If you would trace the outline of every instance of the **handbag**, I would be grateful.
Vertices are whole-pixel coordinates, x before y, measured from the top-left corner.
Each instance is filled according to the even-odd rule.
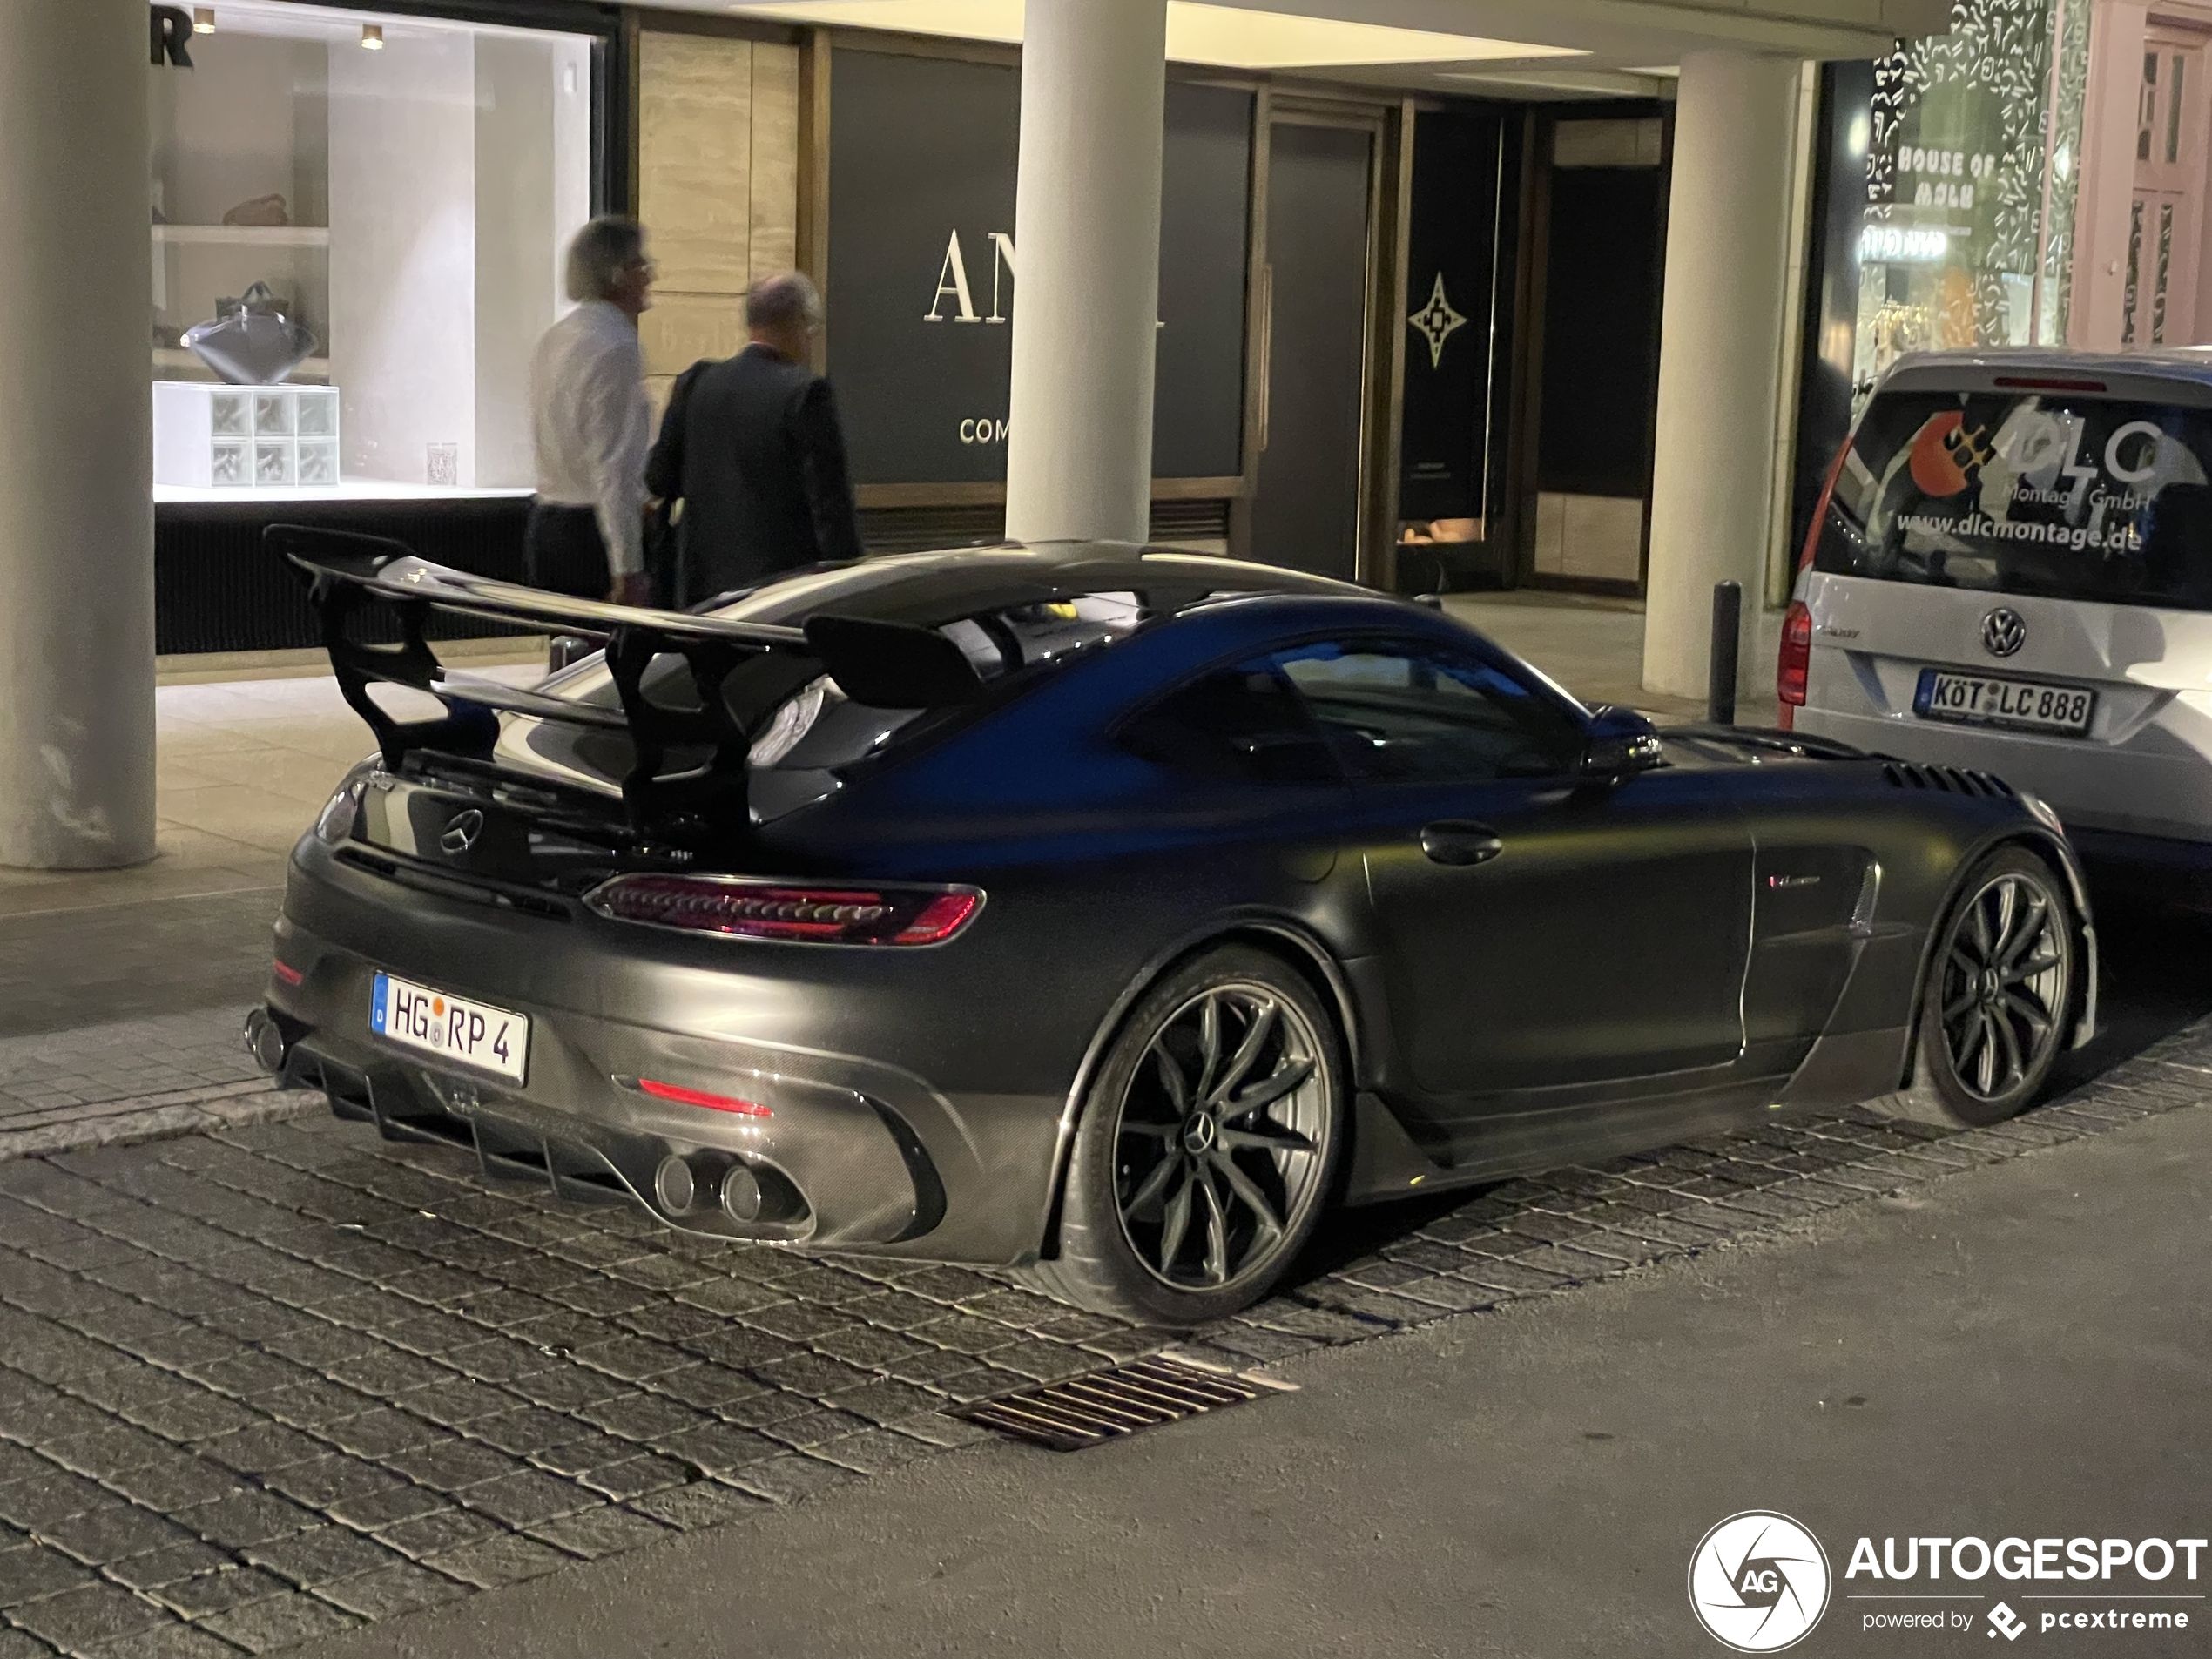
[[[236,385],[272,385],[280,383],[317,348],[317,338],[302,325],[288,318],[266,283],[256,280],[242,297],[218,299],[216,317],[185,331],[181,343],[226,381]]]

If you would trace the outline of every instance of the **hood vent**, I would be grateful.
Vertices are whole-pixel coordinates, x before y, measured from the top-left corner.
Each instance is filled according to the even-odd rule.
[[[1940,765],[1925,765],[1893,760],[1884,763],[1883,772],[1885,780],[1894,787],[1939,791],[1975,797],[2011,799],[2016,798],[2014,790],[2000,778],[1984,772]]]

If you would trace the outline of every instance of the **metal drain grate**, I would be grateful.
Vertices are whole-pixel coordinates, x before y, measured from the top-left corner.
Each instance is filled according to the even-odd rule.
[[[977,1402],[952,1413],[1013,1438],[1061,1451],[1070,1451],[1277,1393],[1294,1392],[1295,1385],[1197,1364],[1166,1355],[1156,1355],[1076,1379]]]

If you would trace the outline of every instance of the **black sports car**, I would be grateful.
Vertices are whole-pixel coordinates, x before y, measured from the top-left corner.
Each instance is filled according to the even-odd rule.
[[[295,848],[266,1003],[248,1030],[264,1062],[391,1136],[437,1137],[570,1197],[634,1199],[672,1228],[797,1246],[1017,1266],[1065,1298],[1157,1325],[1213,1318],[1266,1292],[1333,1203],[1365,1203],[1726,1130],[1781,1110],[1892,1094],[1953,1121],[1994,1122],[2029,1104],[2063,1047],[2094,1030],[2094,939],[2075,860],[2051,812],[1986,775],[1895,764],[1786,732],[1656,729],[1631,711],[1590,708],[1438,610],[1278,569],[1130,546],[1007,547],[900,556],[794,574],[686,615],[570,601],[427,565],[394,544],[280,527],[271,538],[313,580],[341,683],[380,741]],[[423,633],[435,608],[606,636],[606,651],[525,691],[444,676]],[[412,722],[387,708],[393,685],[435,694],[443,710]]]

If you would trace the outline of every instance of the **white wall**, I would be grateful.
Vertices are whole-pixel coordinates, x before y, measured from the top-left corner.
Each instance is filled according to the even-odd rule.
[[[468,35],[388,30],[386,50],[373,53],[346,44],[329,47],[329,109],[331,380],[342,392],[343,469],[347,477],[421,483],[428,479],[428,445],[448,442],[458,446],[460,483],[476,480],[476,44]]]
[[[529,486],[536,477],[528,397],[529,364],[538,338],[567,306],[559,294],[562,260],[567,242],[589,214],[590,81],[588,45],[577,42],[487,36],[477,41],[475,339],[476,483]]]

